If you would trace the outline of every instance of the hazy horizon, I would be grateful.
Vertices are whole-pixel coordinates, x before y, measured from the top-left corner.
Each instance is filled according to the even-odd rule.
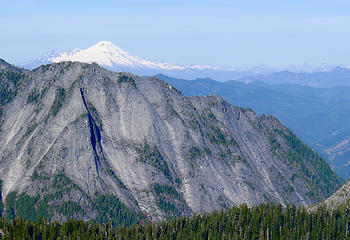
[[[5,0],[0,2],[0,9],[2,9],[0,30],[2,34],[0,41],[0,57],[11,63],[22,62],[36,58],[52,50],[66,50],[76,48],[85,49],[102,40],[108,40],[131,54],[156,62],[165,62],[173,64],[207,64],[228,67],[249,67],[263,64],[273,66],[303,65],[305,62],[311,65],[330,64],[350,64],[348,57],[350,50],[348,43],[350,39],[350,15],[350,1],[336,0],[331,2],[321,1],[294,1],[289,3],[274,1],[254,1],[233,3],[225,0],[214,1],[161,1],[151,0],[146,3],[141,1],[98,1],[51,2],[41,1]]]

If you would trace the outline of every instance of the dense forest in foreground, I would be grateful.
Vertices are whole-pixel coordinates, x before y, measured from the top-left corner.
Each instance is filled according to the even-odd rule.
[[[0,227],[4,233],[2,239],[239,239],[239,240],[250,239],[350,239],[349,227],[350,217],[350,212],[348,208],[343,208],[333,211],[329,211],[322,207],[316,210],[311,212],[304,208],[297,208],[294,206],[288,206],[284,209],[281,205],[263,204],[258,206],[250,208],[244,205],[219,212],[214,212],[210,214],[200,215],[189,217],[172,219],[166,222],[158,223],[136,224],[129,227],[121,226],[115,228],[110,223],[100,224],[75,220],[70,220],[64,223],[52,222],[51,224],[42,218],[35,222],[28,221],[16,218],[12,220],[0,219]]]

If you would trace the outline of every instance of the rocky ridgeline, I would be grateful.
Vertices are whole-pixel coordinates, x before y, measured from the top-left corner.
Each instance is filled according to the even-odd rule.
[[[326,198],[342,185],[342,181],[330,168],[321,157],[304,144],[275,118],[270,116],[257,116],[252,110],[235,107],[218,96],[196,97],[184,97],[179,91],[155,77],[141,77],[126,73],[111,72],[97,65],[71,62],[39,66],[31,72],[19,69],[5,68],[0,72],[1,101],[0,106],[0,177],[2,181],[2,212],[9,218],[19,216],[34,220],[41,216],[61,221],[71,218],[129,224],[142,220],[158,221],[170,216],[179,216],[207,212],[245,203],[254,205],[264,202],[304,205],[311,204]]]

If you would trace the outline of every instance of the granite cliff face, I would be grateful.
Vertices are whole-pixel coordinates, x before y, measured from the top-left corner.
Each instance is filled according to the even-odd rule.
[[[350,209],[350,180],[348,180],[344,185],[327,199],[326,200],[315,205],[310,207],[311,210],[315,211],[320,207],[324,207],[329,210],[342,209]]]
[[[3,214],[10,217],[16,215],[35,220],[40,216],[62,221],[71,218],[129,224],[144,218],[156,221],[172,216],[207,212],[244,203],[253,205],[268,201],[285,204],[290,203],[301,205],[310,204],[327,197],[341,185],[342,181],[317,154],[305,145],[276,119],[270,116],[257,116],[252,110],[235,107],[218,96],[198,97],[184,97],[179,91],[155,77],[140,77],[127,73],[110,72],[96,64],[86,64],[74,62],[65,62],[38,67],[32,71],[0,70],[1,88],[0,125],[0,177],[2,181]]]

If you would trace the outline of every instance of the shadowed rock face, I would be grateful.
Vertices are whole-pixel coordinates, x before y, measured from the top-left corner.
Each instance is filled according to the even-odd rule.
[[[232,106],[219,96],[197,97],[185,97],[176,89],[155,77],[140,77],[127,73],[110,72],[94,64],[64,62],[59,64],[44,65],[30,72],[18,73],[16,84],[11,83],[6,71],[1,72],[1,84],[10,85],[17,90],[9,97],[4,95],[0,111],[0,177],[2,181],[2,198],[5,203],[5,213],[21,215],[19,201],[25,197],[33,200],[33,214],[43,215],[52,219],[62,221],[73,217],[83,219],[96,219],[103,213],[101,196],[108,196],[129,209],[134,214],[144,215],[154,222],[163,219],[167,216],[187,215],[206,212],[244,203],[253,205],[268,201],[280,203],[310,204],[327,197],[342,184],[342,180],[334,174],[326,163],[275,118],[268,116],[257,116],[253,111]],[[61,204],[69,206],[62,210]],[[116,203],[106,201],[111,206]]]

